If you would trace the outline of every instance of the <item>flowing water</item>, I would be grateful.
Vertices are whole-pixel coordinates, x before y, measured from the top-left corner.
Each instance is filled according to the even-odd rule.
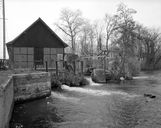
[[[22,104],[16,105],[14,109],[13,115],[10,124],[12,128],[161,128],[161,72],[153,72],[149,73],[143,73],[139,76],[130,81],[123,81],[119,84],[100,84],[92,82],[91,78],[87,78],[90,84],[86,86],[81,88],[77,87],[69,87],[65,85],[62,85],[62,91],[53,91],[50,97]],[[155,99],[144,97],[144,93],[149,93],[157,96]]]

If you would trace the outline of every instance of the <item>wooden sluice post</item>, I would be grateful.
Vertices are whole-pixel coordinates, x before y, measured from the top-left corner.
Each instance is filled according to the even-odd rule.
[[[45,61],[46,72],[48,72],[48,63],[49,62]]]
[[[35,71],[37,69],[37,65],[35,61],[34,66]]]
[[[104,67],[103,66],[104,70],[104,78],[106,82],[106,57],[104,57],[103,65]]]
[[[83,61],[81,61],[81,74],[83,74]]]
[[[106,57],[104,57],[104,70],[106,70]]]
[[[58,76],[58,61],[56,61],[56,76]]]
[[[76,74],[76,64],[74,60],[73,62],[73,66],[74,74]]]

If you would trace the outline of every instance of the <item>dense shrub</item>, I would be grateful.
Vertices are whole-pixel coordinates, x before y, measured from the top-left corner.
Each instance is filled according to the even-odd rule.
[[[120,70],[111,70],[111,80],[118,80],[116,81],[120,80],[121,74],[119,71]]]
[[[78,55],[74,54],[68,54],[67,57],[67,62],[71,64],[71,62],[72,64],[74,60],[75,61],[79,58]]]
[[[61,84],[62,84],[59,79],[61,79],[57,76],[56,75],[55,73],[51,73],[51,87],[54,88],[61,88]]]
[[[57,76],[53,73],[52,72],[51,79],[52,88],[60,88],[62,84],[69,85],[67,86],[74,87],[79,87],[89,84],[89,82],[85,79],[83,75],[78,74],[76,75],[70,72],[71,73],[67,72],[63,72],[65,73],[62,73]]]
[[[123,74],[121,72],[122,68],[121,67],[121,62],[120,58],[116,56],[113,61],[111,61],[109,65],[109,69],[111,73],[111,80],[120,80],[120,78]]]
[[[137,76],[135,75],[139,74],[141,67],[141,62],[136,58],[129,58],[128,61],[128,68],[129,72],[131,75],[132,76]]]
[[[132,79],[132,76],[137,76],[135,75],[139,74],[141,65],[140,61],[135,57],[131,58],[133,57],[126,58],[124,65],[123,64],[120,60],[120,59],[116,57],[111,63],[110,66],[110,70],[112,74],[112,79],[117,80],[121,79],[120,78],[120,77],[124,77],[126,80],[126,78],[128,79]]]

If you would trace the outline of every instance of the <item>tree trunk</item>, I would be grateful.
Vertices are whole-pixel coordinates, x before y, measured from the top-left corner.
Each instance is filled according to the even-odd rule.
[[[75,41],[73,36],[71,36],[72,49],[72,53],[75,54]]]
[[[107,34],[106,41],[106,49],[108,52],[108,46],[109,36]]]

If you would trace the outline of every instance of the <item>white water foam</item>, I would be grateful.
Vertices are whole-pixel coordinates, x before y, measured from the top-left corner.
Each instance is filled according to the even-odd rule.
[[[55,98],[57,98],[70,102],[79,102],[81,100],[78,98],[66,96],[60,93],[55,92],[51,92],[51,96]]]
[[[115,91],[109,91],[99,90],[86,88],[74,87],[70,87],[66,85],[62,85],[61,88],[65,90],[78,92],[87,94],[92,95],[99,96],[112,95],[113,94],[118,95],[122,95],[130,97],[135,97],[139,95],[134,95],[126,93],[127,92]]]
[[[146,76],[136,76],[138,77],[133,77],[133,79],[148,79],[150,77]]]
[[[89,85],[94,86],[102,86],[102,84],[93,82],[91,78],[92,77],[87,77],[85,78],[89,83]]]
[[[98,90],[90,89],[86,88],[74,87],[70,87],[66,85],[62,85],[61,88],[66,90],[71,91],[79,92],[88,94],[97,95],[111,95],[111,93],[107,92],[108,91]]]

